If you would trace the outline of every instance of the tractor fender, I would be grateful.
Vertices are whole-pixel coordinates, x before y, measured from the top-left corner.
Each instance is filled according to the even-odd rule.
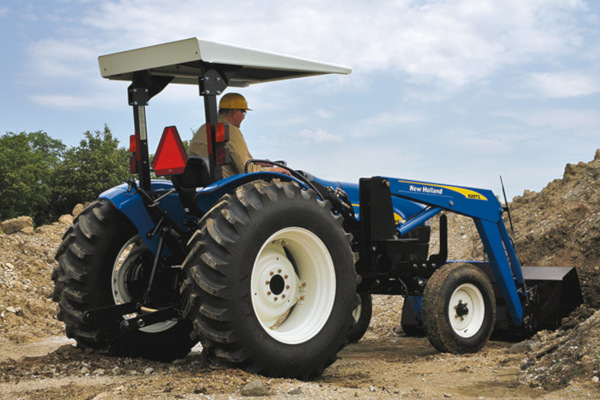
[[[148,237],[148,235],[156,225],[145,206],[141,196],[131,185],[124,183],[102,192],[99,197],[110,201],[120,213],[132,223],[152,253],[155,254],[158,247],[158,236]],[[205,212],[211,209],[225,194],[233,192],[237,187],[254,180],[261,180],[270,181],[276,178],[297,181],[301,186],[306,187],[306,185],[300,181],[281,174],[268,172],[259,172],[255,173],[241,174],[232,176],[214,183],[204,188],[198,189],[196,201],[200,209]],[[186,217],[185,210],[177,193],[171,193],[160,200],[159,207],[164,210],[177,226],[183,230],[187,229],[184,224]],[[152,191],[160,191],[165,193],[174,188],[171,181],[162,180],[151,180]]]
[[[152,253],[155,254],[158,246],[158,235],[149,239],[148,234],[156,225],[145,206],[140,194],[129,184],[123,183],[100,194],[99,198],[105,199],[111,202],[119,212],[132,223]],[[173,193],[160,200],[159,205],[180,228],[184,229],[185,211],[177,194]],[[152,191],[162,191],[167,192],[173,188],[172,182],[165,180],[152,180]]]
[[[255,180],[271,181],[274,179],[279,179],[283,181],[295,181],[302,187],[306,188],[308,186],[300,180],[282,174],[271,172],[254,172],[252,173],[236,174],[216,182],[204,188],[198,190],[196,197],[196,204],[203,212],[207,212],[225,195],[229,193],[233,193],[238,187]]]

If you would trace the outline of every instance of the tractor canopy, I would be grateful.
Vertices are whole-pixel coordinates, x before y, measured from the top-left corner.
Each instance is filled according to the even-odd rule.
[[[244,87],[257,83],[328,74],[350,74],[351,68],[306,59],[213,42],[194,38],[100,56],[99,65],[102,77],[113,80],[120,80],[132,82],[128,89],[128,102],[133,108],[135,127],[135,134],[130,139],[132,155],[130,165],[130,172],[139,174],[140,186],[147,191],[151,189],[145,108],[149,100],[171,83],[199,85],[199,94],[204,97],[205,122],[209,128],[208,135],[209,150],[216,141],[216,128],[218,121],[216,96],[221,95],[228,86]],[[221,166],[215,154],[209,154],[208,161],[210,173],[210,183],[222,179]]]
[[[190,84],[198,85],[198,78],[203,77],[209,64],[225,72],[228,86],[243,87],[257,83],[326,74],[350,74],[351,68],[300,58],[193,38],[183,40],[106,55],[99,57],[99,64],[102,77],[114,80],[133,81],[135,72],[144,71],[153,76],[173,78],[171,83]]]

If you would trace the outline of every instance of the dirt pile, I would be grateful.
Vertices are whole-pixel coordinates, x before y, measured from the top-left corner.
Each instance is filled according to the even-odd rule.
[[[538,193],[526,191],[523,196],[515,197],[511,205],[511,212],[515,229],[513,238],[518,256],[522,265],[545,266],[576,266],[582,286],[585,302],[593,308],[600,309],[600,150],[596,150],[594,159],[587,163],[567,164],[563,178],[554,180]]]
[[[521,381],[533,387],[543,387],[547,389],[565,386],[576,377],[590,378],[595,382],[600,381],[600,311],[596,311],[593,315],[571,329],[560,329],[553,332],[545,331],[539,332],[529,340],[520,344],[525,346],[529,353],[521,366],[522,373]]]
[[[9,235],[0,235],[0,303],[0,344],[6,340],[18,343],[28,342],[43,336],[62,334],[63,324],[56,320],[57,308],[56,304],[51,300],[53,285],[50,277],[56,263],[54,256],[63,234],[73,218],[62,218],[61,222],[31,230],[27,233],[21,232]]]
[[[600,376],[600,312],[592,312],[600,307],[600,150],[596,150],[594,159],[587,163],[567,164],[563,178],[552,181],[540,193],[526,192],[512,201],[511,212],[515,230],[513,237],[517,254],[522,265],[545,266],[576,266],[586,303],[563,323],[563,329],[555,332],[541,332],[532,338],[537,344],[522,367],[525,379],[532,385],[542,385],[546,387],[566,385],[575,376],[593,376],[596,381]]]

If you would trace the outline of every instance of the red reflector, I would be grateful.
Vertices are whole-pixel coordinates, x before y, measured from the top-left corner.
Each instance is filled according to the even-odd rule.
[[[212,148],[211,130],[211,127],[209,123],[206,123],[206,130],[207,142],[206,140],[207,146],[207,151],[210,156],[213,152]]]
[[[220,166],[225,165],[225,148],[223,147],[218,147],[216,153],[216,165]]]
[[[137,135],[131,135],[130,138],[130,143],[129,152],[133,153],[137,153],[138,149],[138,144]]]
[[[228,132],[226,131],[226,127],[225,123],[218,123],[216,126],[216,132],[215,139],[217,143],[223,143],[229,140],[228,136]]]
[[[174,126],[164,128],[163,134],[153,161],[152,163],[156,176],[175,175],[183,173],[187,160],[184,148],[179,135],[175,126]]]
[[[135,154],[130,157],[130,169],[129,169],[131,174],[134,174],[138,172],[137,167],[137,162]]]

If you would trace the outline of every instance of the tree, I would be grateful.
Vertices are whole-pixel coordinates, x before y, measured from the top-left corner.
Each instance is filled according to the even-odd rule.
[[[70,148],[65,152],[62,163],[56,166],[53,176],[52,193],[52,206],[54,215],[70,213],[76,204],[91,201],[104,191],[125,181],[129,176],[129,153],[127,149],[118,147],[119,142],[111,133],[109,128],[105,126],[103,131],[96,131],[92,133],[88,131],[84,133],[85,139],[81,141],[79,146]]]
[[[0,221],[24,215],[31,216],[37,224],[48,222],[49,201],[51,190],[51,179],[54,169],[58,164],[66,147],[60,140],[53,139],[42,131],[28,133],[22,132],[17,134],[9,132],[0,137]]]

